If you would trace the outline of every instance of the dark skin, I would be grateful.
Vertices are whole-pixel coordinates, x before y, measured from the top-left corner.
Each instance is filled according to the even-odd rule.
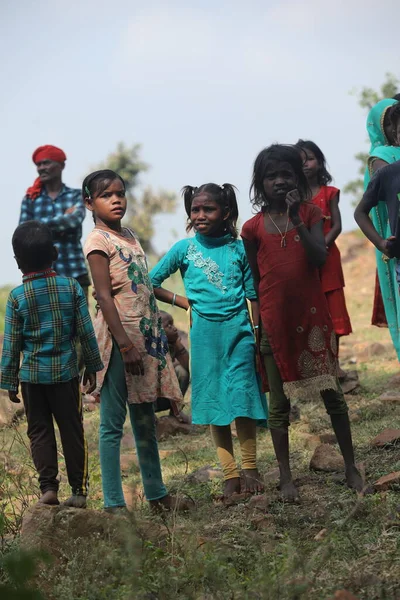
[[[271,214],[281,230],[285,230],[288,216],[290,222],[288,230],[296,228],[310,264],[316,267],[321,267],[326,260],[327,252],[322,226],[322,222],[314,226],[309,230],[302,224],[299,216],[300,196],[296,189],[297,181],[294,171],[290,164],[278,162],[272,164],[266,171],[263,183],[265,197],[268,199],[268,207],[264,216],[264,221],[266,232],[276,234],[277,231],[268,215]],[[289,456],[289,437],[287,428],[271,428],[271,435],[280,472],[280,487],[282,498],[289,502],[299,502],[299,494],[292,477]],[[354,464],[354,458],[349,423],[347,414],[336,419],[332,418],[332,423],[340,445],[346,465],[346,477],[349,487],[361,491],[363,487],[362,479]],[[257,244],[244,239],[245,247],[249,262],[257,288],[260,281],[260,275],[257,262]]]
[[[162,325],[167,337],[169,346],[174,348],[175,356],[178,361],[187,372],[191,371],[190,370],[189,359],[189,354],[187,350],[183,344],[179,336],[179,332],[175,326],[172,316],[169,315],[162,318]]]
[[[96,299],[114,339],[120,348],[129,348],[132,344],[123,327],[111,293],[112,289],[109,270],[109,259],[104,253],[95,251],[89,254],[88,259],[96,292]],[[91,198],[85,198],[86,207],[95,214],[96,222],[96,228],[106,231],[110,230],[123,238],[132,236],[127,229],[121,227],[121,220],[124,216],[126,211],[126,196],[124,186],[120,179],[115,179],[102,193]],[[126,372],[138,376],[144,375],[144,367],[140,352],[133,346],[129,351],[121,353],[123,359]],[[153,510],[187,510],[191,504],[186,500],[169,495],[157,500],[151,500],[149,504]]]
[[[202,193],[194,198],[191,206],[190,221],[195,231],[211,237],[219,237],[223,235],[225,231],[225,224],[229,216],[229,212],[224,211],[220,205],[212,199],[210,195],[206,193]],[[241,485],[240,478],[232,478],[224,482],[224,497],[227,498],[236,493],[244,492],[253,494],[263,492],[263,487],[261,480],[260,475],[257,469],[243,470],[244,480],[244,490],[241,489]],[[161,301],[172,304],[174,293],[163,288],[155,288],[154,291],[156,298]],[[190,306],[187,297],[176,295],[175,305],[187,311]],[[258,302],[251,301],[253,322],[258,323],[259,317]]]
[[[363,198],[362,198],[357,207],[354,214],[354,217],[358,225],[364,234],[375,246],[383,254],[389,258],[393,258],[393,255],[391,251],[391,243],[396,239],[393,235],[386,239],[382,238],[374,226],[369,216],[369,208]],[[387,162],[380,159],[374,159],[370,165],[370,168],[373,174],[383,167],[387,166]],[[393,137],[394,141],[393,145],[400,146],[400,118],[393,130]]]
[[[44,186],[49,197],[55,200],[59,194],[62,188],[62,172],[65,167],[65,163],[59,163],[55,161],[46,159],[36,163],[37,171],[40,179]],[[66,210],[64,214],[72,214],[75,210],[75,205]]]
[[[86,393],[90,394],[95,390],[96,386],[96,373],[89,373],[85,372],[84,377],[82,382],[84,386],[89,386]],[[33,270],[37,271],[37,272],[44,271],[52,268],[53,263],[57,260],[58,254],[57,248],[53,246],[52,254],[52,258],[50,262],[40,268],[36,268]],[[24,262],[15,257],[19,270],[25,275],[33,271],[29,265],[24,264]],[[14,391],[10,390],[8,393],[10,401],[14,403],[22,403],[18,395],[18,390]]]

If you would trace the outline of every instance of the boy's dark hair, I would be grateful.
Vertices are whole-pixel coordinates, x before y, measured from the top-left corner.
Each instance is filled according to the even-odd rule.
[[[25,222],[18,226],[14,232],[12,239],[12,243],[14,254],[20,268],[25,272],[38,271],[51,267],[54,259],[54,249],[53,238],[51,230],[47,225],[38,221],[33,220]]]
[[[201,187],[185,186],[182,190],[182,195],[184,199],[184,204],[186,212],[190,220],[191,209],[192,203],[195,197],[203,193],[210,195],[215,202],[222,208],[225,214],[229,211],[229,215],[226,221],[226,229],[235,239],[239,235],[236,226],[239,214],[235,191],[235,187],[227,182],[221,186],[214,183],[208,183],[200,186]],[[192,228],[192,224],[189,222],[186,228],[189,232]]]
[[[119,179],[123,185],[125,190],[125,183],[121,176],[117,173],[109,169],[102,169],[94,172],[85,177],[82,186],[82,195],[84,199],[90,199],[103,193],[115,179]]]
[[[400,118],[400,102],[399,102],[393,106],[390,113],[390,117],[391,125],[396,128],[399,120]]]
[[[391,98],[400,102],[400,93],[395,94],[393,97]]]
[[[159,313],[161,317],[163,320],[167,318],[174,320],[171,314],[166,311],[160,310],[159,309]]]
[[[285,162],[290,164],[294,172],[297,179],[297,187],[302,201],[308,200],[311,196],[311,191],[309,187],[307,179],[303,171],[303,162],[299,149],[292,145],[274,144],[262,150],[258,155],[254,163],[252,180],[250,188],[250,200],[254,208],[262,208],[268,205],[268,200],[265,196],[263,181],[264,181],[266,171],[271,163],[280,162]]]
[[[297,143],[296,142],[296,147],[303,151],[310,150],[314,154],[316,158],[320,168],[318,174],[318,183],[320,186],[327,185],[332,182],[332,177],[328,171],[326,167],[326,160],[324,155],[320,148],[312,141],[299,139]]]

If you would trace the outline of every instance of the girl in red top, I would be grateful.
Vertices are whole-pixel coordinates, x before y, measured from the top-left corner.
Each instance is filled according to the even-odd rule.
[[[290,399],[306,399],[319,392],[323,399],[344,458],[348,486],[361,492],[363,485],[362,479],[355,465],[348,411],[336,374],[336,361],[337,349],[336,338],[319,275],[319,269],[326,261],[327,251],[323,231],[323,219],[321,209],[306,200],[311,194],[303,169],[302,158],[297,148],[290,146],[274,145],[260,152],[255,162],[251,189],[253,206],[261,211],[245,224],[241,233],[259,297],[261,322],[256,328],[259,340],[264,383],[269,392],[269,425],[280,472],[280,486],[283,498],[295,502],[299,497],[290,471],[288,434]]]
[[[332,177],[327,170],[325,156],[317,145],[311,141],[299,140],[296,145],[301,151],[304,159],[303,168],[312,192],[312,202],[322,210],[323,218],[323,231],[328,254],[326,261],[320,272],[322,287],[325,294],[337,338],[338,346],[340,336],[349,335],[352,331],[350,320],[345,302],[344,289],[345,283],[342,269],[340,253],[335,241],[341,232],[341,216],[339,206],[340,190],[328,184],[332,181]],[[345,372],[339,368],[338,373],[340,378],[345,377]]]

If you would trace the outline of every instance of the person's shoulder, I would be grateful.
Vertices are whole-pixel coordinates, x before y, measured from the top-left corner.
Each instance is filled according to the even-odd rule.
[[[316,221],[323,218],[323,214],[320,208],[311,201],[305,201],[300,204],[300,214],[301,218],[305,221]]]
[[[111,238],[110,234],[106,231],[99,229],[94,228],[88,235],[84,243],[84,252],[86,256],[89,251],[97,249],[102,249],[108,246],[111,242]]]
[[[8,295],[8,299],[11,303],[15,303],[18,299],[20,297],[24,295],[24,286],[25,285],[21,284],[15,287],[16,288],[11,289]]]
[[[77,188],[73,188],[68,186],[64,184],[63,188],[63,192],[70,195],[82,197],[82,193],[81,189]]]
[[[322,187],[326,188],[325,189],[325,192],[328,197],[330,200],[334,197],[340,193],[340,189],[334,186],[327,185]]]
[[[255,215],[244,223],[241,230],[240,234],[242,238],[247,239],[253,238],[256,233],[258,227],[260,223],[263,219],[263,212],[261,211]]]
[[[187,250],[190,244],[195,242],[196,237],[191,237],[189,238],[184,238],[174,243],[173,245],[168,252],[175,253],[185,253]]]

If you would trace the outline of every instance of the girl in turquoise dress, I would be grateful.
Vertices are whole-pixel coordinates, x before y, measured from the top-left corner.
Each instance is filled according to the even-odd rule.
[[[257,493],[263,490],[256,464],[256,424],[266,424],[267,414],[266,402],[256,370],[256,353],[255,342],[246,299],[251,302],[254,322],[258,324],[258,302],[242,241],[237,239],[238,208],[234,188],[229,184],[219,185],[211,183],[197,188],[186,185],[183,191],[185,207],[189,220],[188,231],[194,228],[196,236],[178,241],[150,273],[156,298],[186,310],[191,309],[192,423],[211,426],[211,432],[223,470],[225,483],[224,492],[225,498],[241,491]],[[160,287],[164,281],[177,270],[181,272],[187,297],[180,296]],[[230,424],[235,421],[241,450],[244,481],[242,489],[238,470],[234,457]]]

